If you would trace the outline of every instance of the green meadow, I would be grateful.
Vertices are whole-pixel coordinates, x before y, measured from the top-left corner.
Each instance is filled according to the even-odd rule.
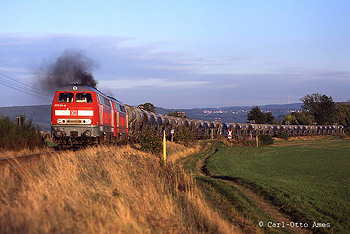
[[[204,169],[211,176],[207,178],[198,178],[200,183],[206,180],[206,186],[218,184],[222,181],[231,181],[244,186],[263,198],[286,215],[294,222],[307,223],[310,231],[320,233],[348,233],[350,229],[350,141],[333,138],[318,140],[280,141],[271,146],[262,147],[228,146],[221,143],[216,144],[217,151],[205,160]],[[266,224],[270,219],[262,214],[252,220],[261,220]],[[236,207],[242,203],[230,203]],[[237,196],[237,192],[232,192],[232,194]],[[224,188],[217,185],[217,188]],[[210,181],[216,179],[216,182]]]

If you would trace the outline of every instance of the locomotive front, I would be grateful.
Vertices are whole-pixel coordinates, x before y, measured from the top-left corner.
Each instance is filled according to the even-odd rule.
[[[56,142],[60,144],[79,144],[97,141],[100,137],[99,118],[99,114],[98,95],[95,89],[81,85],[69,85],[57,90],[54,96],[51,113],[51,130]]]

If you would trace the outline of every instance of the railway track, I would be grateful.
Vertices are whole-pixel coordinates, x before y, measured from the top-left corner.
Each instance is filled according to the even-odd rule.
[[[50,155],[54,152],[42,152],[40,153],[23,155],[9,158],[1,158],[0,161],[0,168],[6,170],[13,170],[15,169],[24,167],[37,162],[38,161],[43,157],[46,156]]]
[[[0,158],[0,170],[12,170],[25,167],[30,165],[36,163],[44,157],[54,157],[57,152],[70,151],[76,151],[83,148],[84,147],[80,147],[74,146],[76,147],[58,148],[54,148],[54,151],[49,151],[32,154],[29,154],[12,157],[6,158]]]

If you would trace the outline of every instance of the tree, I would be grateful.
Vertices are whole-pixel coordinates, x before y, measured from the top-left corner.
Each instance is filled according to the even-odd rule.
[[[253,107],[248,113],[248,121],[254,120],[256,124],[272,123],[274,119],[274,117],[271,112],[265,113],[262,112],[259,107]]]
[[[313,93],[315,94],[309,94],[300,99],[303,103],[302,107],[302,111],[308,112],[309,113],[313,115],[318,108],[318,104],[317,104],[320,100],[321,94],[317,93]]]
[[[306,112],[294,112],[291,114],[295,116],[298,123],[298,124],[307,125],[312,125],[315,121],[313,116]]]
[[[179,112],[177,110],[175,111],[168,112],[168,115],[171,116],[178,117],[177,113]]]
[[[298,124],[298,122],[295,116],[291,114],[287,115],[284,117],[284,119],[283,124],[287,124],[296,125]]]
[[[302,108],[303,112],[304,112],[308,113],[314,117],[315,121],[319,124],[332,124],[337,121],[337,112],[336,105],[333,101],[332,97],[328,97],[327,95],[316,93],[313,94],[304,96],[304,97],[300,99],[303,103]]]
[[[273,116],[271,112],[267,112],[266,114],[265,112],[265,122],[268,123],[273,123],[275,117]]]
[[[186,118],[186,116],[185,112],[182,112],[177,110],[175,111],[169,112],[168,115],[171,116],[177,117]]]
[[[337,122],[345,127],[345,131],[348,132],[350,132],[350,103],[348,102],[345,102],[341,103],[337,103],[337,113],[338,111],[337,118]]]
[[[251,109],[248,113],[248,121],[250,121],[254,120],[256,122],[254,123],[260,124],[265,123],[265,114],[261,111],[259,107],[255,107]]]
[[[156,110],[155,106],[151,103],[147,102],[148,103],[141,104],[136,107],[150,112],[151,112],[155,113],[156,111]]]
[[[290,114],[285,116],[284,121],[284,123],[287,123],[288,120],[289,124],[295,125],[299,124],[304,125],[312,125],[314,121],[314,117],[308,113],[306,112],[293,112]]]

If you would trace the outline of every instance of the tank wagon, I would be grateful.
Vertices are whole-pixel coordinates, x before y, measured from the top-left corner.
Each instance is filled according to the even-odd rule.
[[[284,132],[291,136],[323,135],[340,133],[344,131],[343,126],[339,125],[324,126],[320,125],[279,125],[259,124],[237,123],[224,123],[217,121],[209,121],[189,119],[152,113],[135,107],[124,104],[113,97],[104,94],[98,90],[91,87],[76,84],[63,87],[55,92],[54,98],[52,103],[51,118],[51,130],[56,142],[61,145],[88,144],[110,142],[117,142],[129,140],[137,140],[142,134],[152,128],[160,134],[165,130],[167,137],[171,137],[171,132],[176,132],[182,128],[187,127],[198,139],[217,138],[221,136],[227,136],[230,131],[233,138],[248,137],[254,137],[257,135],[267,135],[276,136]]]

